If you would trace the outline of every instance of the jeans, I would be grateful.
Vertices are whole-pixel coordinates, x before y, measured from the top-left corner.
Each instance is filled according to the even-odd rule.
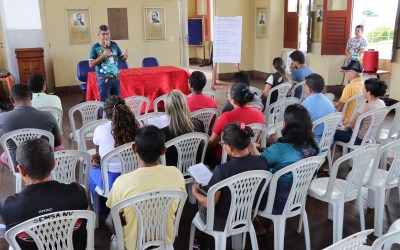
[[[334,135],[334,140],[336,141],[340,141],[346,143],[348,143],[350,140],[353,133],[353,130],[350,129],[346,131],[340,130],[336,130],[335,134]],[[354,145],[360,145],[362,141],[363,140],[357,137],[356,138]]]
[[[120,96],[120,81],[118,77],[113,80],[103,77],[98,77],[98,87],[100,95],[100,101],[104,102],[110,95],[115,95]]]

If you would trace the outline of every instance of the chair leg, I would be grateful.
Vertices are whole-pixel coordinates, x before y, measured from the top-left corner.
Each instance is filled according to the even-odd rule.
[[[330,150],[331,149],[328,149],[328,153],[327,156],[329,168],[329,174],[331,172],[332,164],[332,156]]]
[[[100,218],[99,209],[99,200],[100,198],[98,194],[96,193],[98,192],[94,192],[94,211],[96,215],[95,228],[98,228],[99,226],[99,216]]]
[[[385,191],[384,187],[382,187],[376,192],[375,197],[375,202],[374,221],[374,235],[378,237],[382,235],[383,223],[384,208],[385,196]]]
[[[375,202],[376,195],[374,191],[370,189],[368,189],[368,193],[367,206],[368,208],[372,208],[372,209],[374,208],[376,203]]]
[[[258,247],[258,243],[255,230],[253,226],[251,226],[250,229],[250,236],[252,247],[253,250],[257,250],[259,249]],[[244,233],[244,240],[246,236]],[[246,244],[243,244],[243,249],[245,245]]]
[[[333,220],[333,205],[329,203],[328,204],[328,218],[329,220]]]
[[[72,146],[73,142],[71,138],[69,138],[68,141],[68,148],[71,149],[72,149]]]
[[[306,247],[306,250],[310,250],[311,249],[310,242],[309,226],[308,221],[308,217],[306,212],[304,209],[302,216],[303,223],[304,227],[304,231]]]
[[[361,195],[361,191],[360,189],[357,199],[357,201],[359,209],[360,223],[361,227],[361,231],[364,231],[365,229],[365,220],[364,211]]]
[[[233,235],[231,236],[232,244],[232,249],[237,250],[242,250],[243,248],[243,234],[235,234],[237,235]]]
[[[193,250],[194,239],[195,235],[196,228],[195,224],[192,223],[191,226],[190,236],[189,247],[188,249],[191,250]]]
[[[332,204],[333,214],[333,243],[335,243],[341,240],[342,238],[343,225],[344,213],[344,201],[342,200],[335,204]]]
[[[274,220],[273,219],[274,227],[274,250],[283,250],[284,248],[284,238],[285,232],[286,220],[285,218],[281,219],[282,218],[278,218]]]
[[[299,224],[297,229],[297,233],[301,233],[301,231],[303,224],[302,225],[303,219],[303,214],[301,213],[299,217]]]
[[[387,151],[384,151],[380,160],[380,163],[379,168],[386,170],[387,170],[387,159],[388,155]],[[384,143],[383,145],[385,145]]]

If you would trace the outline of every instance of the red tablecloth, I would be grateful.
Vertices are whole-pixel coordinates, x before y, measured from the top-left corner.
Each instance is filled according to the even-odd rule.
[[[121,91],[121,97],[124,98],[132,96],[147,96],[151,101],[149,110],[153,110],[153,101],[158,97],[169,92],[174,89],[179,89],[186,95],[190,93],[190,90],[188,84],[188,79],[190,75],[186,70],[171,66],[160,66],[156,67],[133,68],[122,70],[120,71],[119,75]],[[95,72],[88,72],[86,100],[99,100],[100,98],[97,82],[97,78]]]

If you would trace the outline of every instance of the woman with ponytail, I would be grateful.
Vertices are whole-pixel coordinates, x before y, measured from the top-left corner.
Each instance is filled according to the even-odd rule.
[[[359,110],[352,120],[345,126],[349,128],[348,130],[337,130],[334,136],[334,140],[341,141],[346,143],[350,141],[353,131],[354,127],[359,116],[366,112],[381,108],[386,106],[384,102],[377,97],[383,96],[386,92],[387,86],[385,82],[377,78],[371,78],[365,81],[364,85],[363,93],[364,97],[367,101]],[[357,137],[355,141],[355,145],[360,145],[364,136],[368,129],[371,121],[371,118],[367,118],[362,121]]]
[[[282,58],[278,57],[277,57],[273,59],[273,63],[272,64],[276,71],[275,73],[270,75],[267,79],[265,85],[261,98],[263,102],[264,107],[266,103],[266,99],[271,88],[275,87],[281,84],[282,83],[289,81],[289,78],[285,71],[285,64]],[[271,104],[275,102],[276,102],[278,94],[277,92],[276,92],[271,95],[270,105]]]
[[[139,124],[136,120],[134,115],[121,97],[113,95],[106,99],[104,106],[106,117],[109,121],[105,124],[99,126],[95,129],[93,137],[93,142],[96,146],[96,153],[92,158],[92,168],[90,168],[89,179],[89,186],[93,197],[96,186],[102,188],[103,184],[102,173],[100,167],[100,158],[107,154],[115,148],[122,145],[133,141],[139,129]],[[112,185],[121,172],[121,165],[120,161],[117,157],[113,157],[109,161],[108,177],[109,181],[109,188],[111,189]],[[101,207],[104,207],[105,199],[102,203]]]
[[[225,126],[222,133],[222,140],[223,146],[227,153],[231,156],[231,160],[223,164],[219,165],[214,169],[213,174],[207,186],[210,187],[230,177],[243,172],[254,170],[267,170],[267,163],[262,156],[254,156],[250,155],[248,147],[254,134],[251,128],[242,123],[232,123]],[[231,202],[230,190],[228,188],[224,188],[216,192],[215,199],[215,206],[214,229],[218,231],[223,231],[225,227],[227,216],[228,216]],[[194,195],[199,202],[199,211],[201,219],[206,222],[207,197],[199,193],[199,188],[206,189],[208,187],[201,187],[197,184],[192,184],[192,191]]]

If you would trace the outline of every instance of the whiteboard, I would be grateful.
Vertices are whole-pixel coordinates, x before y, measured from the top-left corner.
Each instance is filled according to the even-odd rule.
[[[222,17],[214,16],[214,36],[213,47],[213,60],[216,64],[217,62],[224,63],[241,63],[241,55],[242,33],[242,16],[230,17]]]

